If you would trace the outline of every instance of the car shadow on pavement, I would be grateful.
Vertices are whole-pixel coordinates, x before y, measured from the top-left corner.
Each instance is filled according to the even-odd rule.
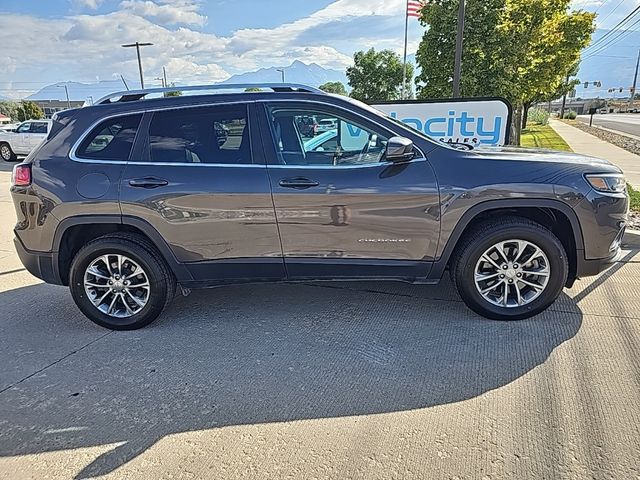
[[[59,340],[82,336],[82,343],[64,356],[0,393],[0,457],[16,456],[110,444],[117,446],[91,461],[75,478],[85,478],[108,474],[145,451],[167,435],[239,425],[374,414],[420,409],[467,400],[508,384],[545,362],[556,347],[575,336],[582,324],[582,314],[578,307],[563,312],[550,311],[521,322],[499,322],[482,319],[466,309],[447,281],[439,287],[360,282],[337,284],[281,284],[233,286],[197,292],[186,298],[179,297],[159,321],[142,331],[106,333],[81,318],[65,289],[41,284],[0,293],[0,308],[6,316],[34,323],[32,332],[50,332],[54,324]],[[23,350],[49,348],[46,339],[12,333]],[[38,303],[59,305],[49,313],[32,315],[21,298],[38,299]]]

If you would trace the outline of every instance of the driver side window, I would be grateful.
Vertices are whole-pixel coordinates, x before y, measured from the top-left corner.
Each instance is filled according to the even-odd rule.
[[[31,125],[31,123],[24,123],[20,125],[17,130],[17,133],[25,133],[29,132]]]
[[[336,166],[362,165],[380,162],[383,158],[388,138],[385,134],[378,132],[331,112],[318,109],[303,109],[280,107],[271,107],[270,111],[271,127],[279,163],[289,165],[313,165]]]

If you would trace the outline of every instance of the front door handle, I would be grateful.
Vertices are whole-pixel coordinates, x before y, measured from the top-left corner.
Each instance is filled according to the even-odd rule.
[[[129,181],[129,185],[133,187],[144,188],[155,188],[168,185],[168,181],[160,178],[152,177],[145,177],[143,178],[133,179]]]
[[[319,182],[311,180],[305,177],[296,177],[292,178],[287,178],[279,180],[279,185],[284,188],[307,189],[305,188],[315,187],[319,186]]]

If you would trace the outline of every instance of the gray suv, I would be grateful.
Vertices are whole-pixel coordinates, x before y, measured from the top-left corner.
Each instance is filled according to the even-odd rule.
[[[184,96],[152,98],[167,92],[162,89],[122,92],[103,98],[94,106],[57,113],[45,140],[14,170],[11,190],[18,217],[14,245],[29,272],[49,283],[69,286],[76,304],[89,319],[110,329],[135,329],[149,324],[165,309],[177,291],[247,282],[329,280],[396,280],[425,284],[438,283],[447,268],[462,298],[472,310],[490,319],[521,320],[545,310],[574,279],[599,273],[618,259],[629,203],[621,170],[604,160],[559,152],[543,152],[510,148],[462,150],[440,143],[360,102],[297,84],[260,85],[262,92],[244,92],[245,85],[183,87]],[[298,125],[306,118],[333,124],[320,141],[313,141],[315,132],[302,132]]]

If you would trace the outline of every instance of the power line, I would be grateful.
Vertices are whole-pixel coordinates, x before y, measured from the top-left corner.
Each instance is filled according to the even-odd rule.
[[[623,4],[625,0],[620,0],[620,2],[611,10],[609,12],[601,21],[601,24],[603,24],[605,20],[609,18],[617,9],[617,8]],[[601,5],[602,6],[604,3]]]
[[[601,43],[611,35],[617,33],[620,28],[637,14],[640,9],[640,5],[635,8],[622,20],[615,26],[601,37],[588,47],[585,51],[594,48]]]
[[[617,36],[608,39],[604,45],[599,45],[596,49],[589,52],[585,58],[588,58],[594,55],[603,51],[612,46],[616,43],[626,38],[633,33],[635,33],[638,31],[631,29],[636,25],[640,24],[640,18],[633,23],[633,24],[629,26],[627,30],[618,31]]]

